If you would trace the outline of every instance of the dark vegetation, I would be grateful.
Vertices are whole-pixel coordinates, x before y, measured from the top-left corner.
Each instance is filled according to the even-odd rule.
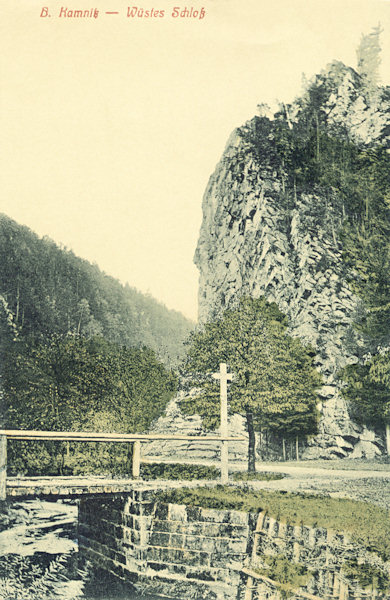
[[[243,493],[242,489],[219,485],[211,488],[184,488],[161,492],[157,496],[160,501],[168,503],[174,503],[218,509],[231,509],[257,513],[261,511],[265,511],[274,518],[285,520],[292,525],[298,525],[302,524],[313,527],[326,528],[349,534],[353,540],[379,555],[385,560],[390,560],[390,518],[389,511],[370,504],[346,499],[339,499],[303,494],[267,491],[261,491],[255,492],[248,489]]]
[[[176,390],[177,378],[172,370],[184,352],[183,340],[191,328],[191,323],[180,314],[166,309],[163,305],[104,274],[97,268],[47,239],[43,239],[4,216],[0,216],[0,340],[2,399],[1,424],[10,429],[139,432],[147,430],[153,421],[160,416]],[[81,474],[99,471],[105,473],[128,473],[130,456],[128,445],[110,444],[70,444],[54,442],[9,442],[9,474]]]
[[[53,336],[43,343],[25,346],[24,342],[18,340],[14,342],[7,356],[3,379],[6,392],[7,412],[7,421],[13,428],[61,431],[94,431],[141,432],[147,430],[153,420],[160,416],[176,389],[176,376],[160,363],[152,350],[121,347],[96,337],[90,339],[78,336]],[[98,472],[118,474],[130,472],[131,451],[128,444],[45,442],[28,442],[17,441],[9,443],[9,474],[24,473],[32,476],[38,470],[47,474],[84,474]]]
[[[389,593],[390,591],[390,580],[385,574],[373,565],[365,563],[358,563],[357,560],[350,560],[345,562],[342,568],[342,572],[346,577],[352,581],[358,581],[360,586],[364,589],[370,589],[374,594],[374,590],[380,590]]]
[[[161,479],[184,480],[196,480],[198,479],[215,480],[220,478],[220,469],[216,467],[200,465],[173,463],[168,464],[141,464],[141,478],[148,480]],[[268,472],[258,472],[254,473],[240,472],[234,472],[229,474],[231,479],[235,481],[265,481],[278,480],[284,478],[284,474]]]
[[[82,591],[87,577],[86,570],[78,568],[77,557],[74,552],[53,557],[49,555],[45,556],[22,557],[15,554],[9,554],[0,558],[0,597],[4,600],[52,600],[57,597],[66,600],[78,600],[84,597]],[[65,583],[71,579],[78,584],[76,588],[73,584],[69,589]]]

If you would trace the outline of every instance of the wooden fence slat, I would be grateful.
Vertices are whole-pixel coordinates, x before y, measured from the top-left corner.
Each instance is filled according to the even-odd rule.
[[[141,442],[139,441],[135,441],[133,447],[133,455],[132,472],[133,478],[137,479],[138,478],[140,477],[140,473],[141,451]]]
[[[5,435],[8,439],[33,440],[56,440],[61,441],[120,442],[150,441],[159,440],[202,441],[213,441],[217,442],[226,441],[243,441],[247,439],[245,436],[221,436],[217,435],[213,436],[190,436],[186,435],[140,434],[109,433],[101,432],[67,432],[53,431],[17,430],[0,430],[0,435]]]
[[[0,435],[0,500],[6,500],[6,488],[7,466],[7,437],[4,435]]]

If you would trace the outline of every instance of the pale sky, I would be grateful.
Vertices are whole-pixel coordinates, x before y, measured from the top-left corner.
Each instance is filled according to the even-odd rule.
[[[127,4],[121,0],[1,0],[0,38],[2,49],[0,58],[1,78],[0,103],[1,133],[1,212],[100,266],[107,273],[157,298],[169,306],[196,320],[198,273],[192,261],[201,222],[201,204],[204,190],[232,130],[256,114],[257,104],[264,102],[274,105],[276,100],[291,101],[301,90],[302,72],[310,77],[335,58],[355,67],[355,53],[361,34],[382,23],[382,81],[389,84],[390,60],[390,0],[194,0],[190,2],[146,0],[139,4]],[[127,19],[128,5],[165,11],[164,19]],[[205,19],[172,19],[171,12],[173,6],[205,8]],[[79,9],[99,8],[99,18],[59,18],[60,8]],[[40,17],[44,5],[48,7],[51,17]],[[119,15],[106,15],[105,11],[118,11]]]

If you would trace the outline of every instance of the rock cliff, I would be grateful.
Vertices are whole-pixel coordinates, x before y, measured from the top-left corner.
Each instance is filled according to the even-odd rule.
[[[291,334],[312,345],[316,352],[316,364],[323,374],[325,385],[320,391],[322,402],[320,432],[307,451],[307,456],[372,456],[382,451],[382,440],[373,432],[354,424],[349,417],[347,406],[340,394],[336,374],[341,367],[356,361],[364,352],[364,341],[353,326],[362,301],[353,292],[349,283],[352,276],[343,259],[343,243],[341,233],[345,209],[336,192],[328,189],[326,194],[320,185],[300,186],[294,183],[275,140],[282,115],[288,129],[304,127],[309,109],[329,136],[341,136],[359,147],[390,146],[390,89],[381,87],[367,93],[363,80],[354,70],[339,63],[333,63],[311,82],[305,94],[290,105],[281,107],[281,112],[272,119],[256,117],[234,131],[229,140],[221,159],[209,181],[203,200],[203,219],[195,259],[199,272],[199,315],[201,323],[213,318],[243,295],[263,296],[277,304],[289,319]]]

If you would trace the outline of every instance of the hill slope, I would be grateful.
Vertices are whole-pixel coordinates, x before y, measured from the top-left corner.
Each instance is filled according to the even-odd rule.
[[[149,346],[167,363],[174,366],[184,353],[183,342],[194,324],[178,312],[170,310],[152,298],[127,285],[123,286],[120,282],[102,272],[97,266],[75,256],[73,252],[61,248],[48,238],[40,238],[28,228],[20,225],[5,215],[0,215],[0,293],[13,317],[13,322],[23,337],[45,337],[51,334],[79,333],[86,336],[101,335],[109,341],[128,346]]]

